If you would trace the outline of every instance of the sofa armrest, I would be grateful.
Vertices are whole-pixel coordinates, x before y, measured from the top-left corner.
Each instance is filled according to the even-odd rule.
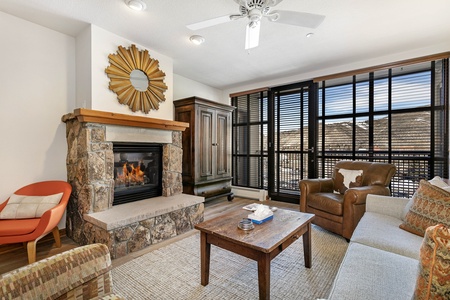
[[[4,287],[0,292],[0,299],[55,299],[59,297],[67,299],[73,297],[78,299],[81,294],[81,299],[100,298],[112,293],[111,261],[108,248],[102,244],[92,244],[75,248],[4,274],[0,274],[0,286]],[[25,289],[22,287],[30,287]]]
[[[397,197],[376,195],[372,194],[368,194],[366,200],[366,212],[372,212],[382,214],[394,217],[399,219],[403,219],[405,212],[406,214],[407,205],[410,199]]]

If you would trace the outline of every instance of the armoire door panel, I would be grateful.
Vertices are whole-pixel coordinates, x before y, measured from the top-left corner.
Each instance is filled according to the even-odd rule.
[[[219,176],[227,175],[229,172],[229,165],[230,161],[229,161],[227,153],[229,153],[229,144],[228,137],[230,136],[229,129],[230,120],[228,115],[217,113],[217,123],[216,142],[215,144],[217,156],[217,165],[216,174]]]
[[[213,176],[213,123],[214,111],[207,109],[200,109],[200,122],[199,126],[200,134],[200,145],[199,162],[200,176],[203,177]]]

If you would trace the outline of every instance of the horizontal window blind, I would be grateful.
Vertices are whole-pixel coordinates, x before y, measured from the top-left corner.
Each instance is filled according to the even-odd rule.
[[[260,189],[267,188],[267,184],[268,152],[267,154],[268,106],[267,89],[251,91],[250,93],[241,93],[232,95],[232,105],[236,107],[233,116],[233,128],[232,161],[233,185]]]
[[[448,176],[448,125],[445,121],[449,112],[445,108],[448,103],[448,97],[444,99],[445,94],[435,92],[436,88],[444,92],[448,89],[443,78],[448,72],[448,60],[427,62],[378,71],[322,81],[319,85],[318,135],[319,139],[319,168],[321,177],[330,177],[333,170],[332,166],[341,159],[366,160],[395,163],[397,167],[397,173],[392,181],[392,192],[398,196],[412,195],[417,187],[420,179],[429,178],[435,175]],[[434,97],[440,97],[439,102]]]

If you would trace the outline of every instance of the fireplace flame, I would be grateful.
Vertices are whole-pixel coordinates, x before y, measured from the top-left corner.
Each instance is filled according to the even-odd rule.
[[[137,166],[132,165],[134,164],[124,163],[124,164],[122,168],[122,174],[118,174],[116,180],[116,186],[119,185],[126,185],[124,186],[132,185],[136,185],[143,184],[144,182],[144,172],[141,170],[139,165]]]

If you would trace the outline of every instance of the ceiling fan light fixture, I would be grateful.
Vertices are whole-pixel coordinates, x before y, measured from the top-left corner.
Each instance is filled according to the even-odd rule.
[[[199,35],[194,35],[190,37],[190,41],[194,44],[196,45],[200,45],[204,43],[205,42],[205,38]]]
[[[146,9],[146,3],[141,0],[125,0],[126,5],[131,9],[135,10],[136,11],[142,11]]]
[[[257,47],[259,44],[260,24],[260,22],[251,22],[247,24],[246,29],[245,49],[247,50],[253,48]]]

